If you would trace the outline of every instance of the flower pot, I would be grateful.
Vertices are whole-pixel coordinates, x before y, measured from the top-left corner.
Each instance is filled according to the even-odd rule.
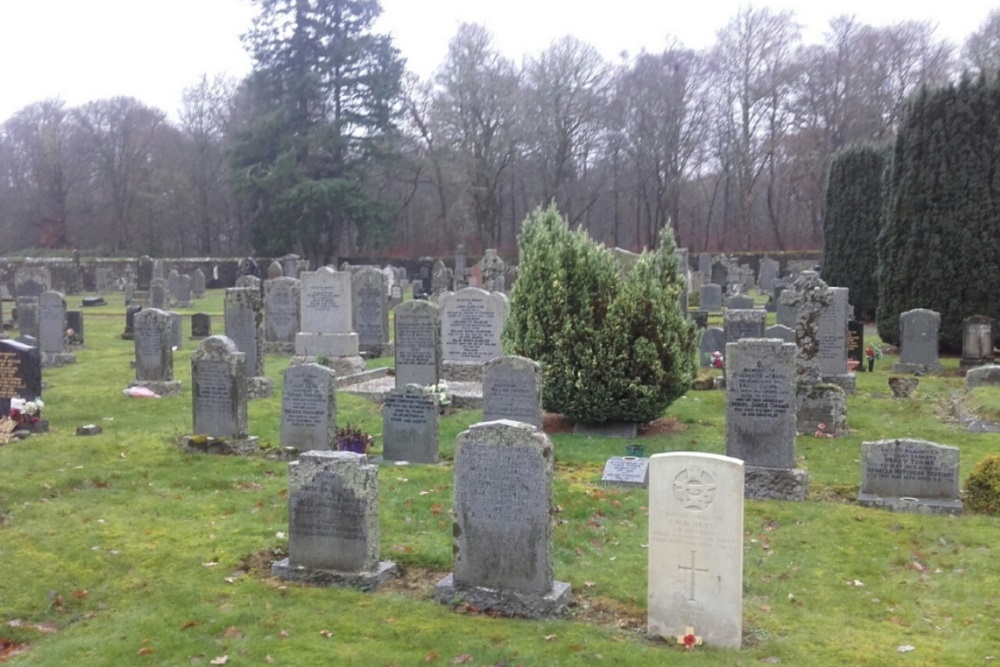
[[[627,444],[625,450],[626,448],[626,456],[637,457],[642,457],[644,454],[644,446],[639,444]]]

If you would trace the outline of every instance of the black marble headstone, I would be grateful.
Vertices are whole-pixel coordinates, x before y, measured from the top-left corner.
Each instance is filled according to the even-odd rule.
[[[41,396],[41,358],[38,347],[28,345],[12,340],[0,340],[0,414],[6,415],[10,409],[10,399],[16,397],[28,400],[35,400]]]
[[[865,360],[864,353],[864,326],[862,322],[855,320],[848,320],[847,348],[847,353],[848,361],[858,361],[858,370],[864,371]]]
[[[211,336],[211,316],[205,313],[197,313],[191,316],[191,338],[206,338]]]
[[[67,328],[73,330],[76,338],[74,342],[78,344],[84,344],[84,319],[83,314],[79,311],[67,311]]]
[[[142,306],[135,305],[137,306],[128,306],[126,310],[126,318],[125,329],[121,335],[122,340],[134,340],[134,318],[136,314],[142,310]]]

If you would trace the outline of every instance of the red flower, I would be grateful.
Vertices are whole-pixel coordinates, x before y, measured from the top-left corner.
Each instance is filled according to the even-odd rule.
[[[684,645],[687,650],[691,650],[696,644],[696,636],[692,633],[684,635],[683,640]]]

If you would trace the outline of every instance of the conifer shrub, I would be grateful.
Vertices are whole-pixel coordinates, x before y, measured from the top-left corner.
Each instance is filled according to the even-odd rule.
[[[980,461],[973,469],[966,480],[964,506],[971,511],[985,514],[1000,515],[1000,455],[991,455]]]
[[[688,390],[695,372],[696,327],[680,310],[679,297],[684,286],[671,233],[666,229],[656,252],[644,252],[631,270],[622,267],[609,250],[590,239],[583,230],[571,231],[554,206],[534,211],[524,223],[519,241],[519,275],[511,295],[511,309],[503,335],[506,351],[542,362],[544,379],[543,406],[547,411],[561,413],[576,422],[597,423],[624,421],[645,423],[659,418],[667,407]]]

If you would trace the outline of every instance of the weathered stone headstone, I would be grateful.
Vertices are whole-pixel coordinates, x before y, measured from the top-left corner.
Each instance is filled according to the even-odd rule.
[[[264,366],[263,298],[259,289],[249,288],[228,288],[225,294],[224,307],[225,335],[236,344],[238,349],[246,355],[246,369],[249,383],[247,395],[249,399],[270,397],[273,392],[273,381],[265,375]]]
[[[244,274],[237,277],[235,284],[235,288],[244,289],[252,289],[260,291],[262,284],[260,278],[255,275]]]
[[[977,315],[966,318],[963,323],[963,337],[962,354],[960,366],[964,368],[994,363],[994,350],[993,319],[986,316]]]
[[[387,461],[405,461],[415,463],[436,463],[438,459],[439,441],[439,407],[436,395],[424,387],[412,384],[405,387],[393,390],[385,398],[382,410],[383,422],[383,458]]]
[[[301,273],[301,304],[300,308],[301,330],[296,336],[295,355],[308,359],[325,357],[340,375],[347,375],[364,369],[364,362],[359,355],[358,335],[352,329],[353,308],[352,303],[352,277],[350,272],[338,272],[328,267],[322,267],[316,271]]]
[[[300,329],[300,289],[299,280],[285,277],[279,277],[264,281],[265,339],[269,350],[285,353],[294,353],[295,338]]]
[[[283,276],[296,279],[299,279],[300,267],[300,256],[293,254],[289,254],[281,257]]]
[[[289,557],[272,565],[272,574],[281,578],[323,586],[348,586],[372,591],[399,571],[393,562],[379,560],[380,538],[378,514],[378,466],[368,463],[364,455],[350,452],[328,451],[310,451],[289,464]]]
[[[189,308],[192,304],[192,277],[186,274],[181,274],[175,279],[176,289],[172,289],[172,296],[175,307],[182,308]]]
[[[386,275],[381,270],[371,267],[363,267],[351,273],[352,284],[353,330],[357,333],[360,352],[381,358],[389,341],[389,331]]]
[[[939,373],[943,370],[939,362],[938,353],[938,338],[940,322],[940,313],[927,309],[913,309],[900,314],[900,347],[899,362],[893,366],[893,373]]]
[[[504,287],[506,266],[506,262],[498,256],[496,249],[486,249],[483,258],[478,262],[477,266],[482,277],[482,285],[485,290],[490,292],[497,291],[503,291]]]
[[[764,334],[764,338],[774,338],[782,340],[789,343],[795,343],[795,331],[789,327],[784,325],[777,324],[765,329]]]
[[[419,263],[413,286],[413,293],[414,297],[421,295],[430,295],[432,291],[433,261],[431,258],[422,258]]]
[[[724,313],[724,325],[725,339],[727,343],[734,342],[746,338],[763,338],[765,326],[766,312],[762,310],[736,310],[730,309]]]
[[[251,451],[257,448],[256,437],[248,437],[246,355],[238,350],[235,343],[226,336],[212,336],[205,339],[191,355],[192,376],[193,434],[226,440],[234,451]]]
[[[967,373],[965,377],[966,381],[966,386],[971,389],[980,386],[991,386],[1000,385],[1000,365],[992,364],[988,364],[979,367],[971,368]]]
[[[10,412],[10,398],[20,398],[30,402],[42,396],[42,367],[40,351],[37,347],[8,339],[0,339],[0,414],[5,415]]]
[[[206,289],[206,277],[201,268],[196,268],[191,276],[191,289],[193,298],[199,299],[204,297]]]
[[[706,367],[711,366],[712,352],[719,352],[725,355],[725,346],[726,342],[724,330],[718,327],[709,327],[703,331],[699,348],[700,365]]]
[[[808,475],[802,470],[795,468],[796,406],[795,383],[795,345],[778,339],[742,339],[726,345],[726,455],[745,461],[746,498],[758,499],[804,500],[808,492]]]
[[[128,304],[132,302],[135,297],[136,289],[136,283],[131,280],[127,280],[124,285],[123,290],[123,294],[125,303]]]
[[[466,256],[466,247],[464,243],[457,243],[454,255],[454,280],[463,282],[461,285],[456,285],[456,290],[465,287],[464,283],[467,269]]]
[[[170,269],[167,279],[168,288],[170,296],[170,303],[171,305],[177,301],[177,296],[180,290],[180,273],[175,269]]]
[[[167,275],[164,263],[162,259],[154,259],[152,263],[152,280],[165,280]]]
[[[713,283],[701,285],[699,292],[699,309],[708,312],[716,312],[722,310],[722,290],[720,286]]]
[[[798,315],[796,307],[782,302],[780,297],[783,291],[795,281],[791,278],[782,278],[775,281],[773,286],[771,302],[772,306],[772,311],[776,313],[776,319],[777,323],[795,329]]]
[[[601,479],[602,484],[616,486],[645,488],[648,484],[648,478],[649,458],[632,456],[617,456],[609,458],[606,462]]]
[[[454,465],[454,571],[437,584],[434,595],[438,602],[449,603],[460,595],[467,603],[480,609],[531,618],[558,615],[566,609],[571,595],[570,584],[555,581],[553,574],[553,447],[547,436],[541,431],[525,423],[501,420],[476,424],[459,435],[455,446]]]
[[[283,277],[283,269],[281,264],[276,260],[272,260],[268,267],[267,276],[268,280]]]
[[[718,285],[723,290],[728,289],[729,275],[729,262],[725,255],[721,255],[714,258],[713,259],[709,274],[711,283]]]
[[[95,291],[99,293],[104,293],[110,291],[110,268],[98,267],[95,270]]]
[[[712,261],[711,253],[703,252],[698,254],[698,271],[706,280],[710,277]]]
[[[149,302],[151,308],[163,310],[167,308],[169,303],[169,288],[166,280],[159,278],[154,278],[151,282],[149,293]]]
[[[31,336],[35,338],[39,338],[39,305],[37,296],[31,297],[17,297],[17,323],[19,331],[22,336]]]
[[[173,333],[171,319],[169,313],[158,309],[151,308],[135,313],[134,319],[135,380],[128,385],[148,388],[161,396],[178,395],[181,391],[181,382],[173,379],[173,355],[172,351]]]
[[[406,302],[394,308],[395,346],[395,376],[396,388],[402,388],[409,384],[428,386],[438,384],[441,371],[441,317],[440,308],[434,303],[419,300]]]
[[[823,382],[839,385],[849,395],[854,395],[856,388],[856,377],[848,369],[847,346],[847,329],[849,317],[848,288],[836,287],[829,287],[830,302],[820,315],[818,326],[819,347],[817,357]]]
[[[24,266],[16,270],[15,275],[15,292],[14,296],[18,299],[28,297],[38,298],[44,292],[52,289],[51,271],[46,267],[40,266]]]
[[[501,335],[508,311],[507,303],[501,295],[476,288],[466,288],[453,294],[446,295],[441,301],[442,347],[446,378],[459,379],[481,379],[481,364],[502,354]]]
[[[727,302],[727,308],[731,310],[751,310],[755,308],[754,299],[748,296],[742,295],[732,295]]]
[[[179,312],[169,311],[168,313],[171,319],[172,344],[173,350],[180,350],[183,346],[183,335],[182,331],[183,327],[183,320],[182,316]]]
[[[742,643],[743,508],[744,467],[742,461],[721,455],[681,452],[652,455],[650,462],[649,486],[648,581],[648,632],[674,642],[692,627],[708,647],[739,649]]]
[[[191,338],[196,339],[206,338],[211,336],[211,316],[205,313],[194,313],[191,318]]]
[[[861,483],[858,499],[860,505],[889,509],[895,511],[928,514],[961,514],[962,502],[959,498],[959,449],[923,440],[911,439],[896,439],[862,443],[861,456],[862,460]]]
[[[403,302],[403,286],[397,282],[392,284],[389,290],[388,307],[392,310]]]
[[[432,270],[432,294],[438,295],[451,290],[452,284],[452,270],[446,267],[443,261],[439,260],[434,263]]]
[[[774,281],[778,278],[780,265],[779,262],[766,256],[760,260],[760,266],[758,274],[757,284],[760,291],[765,292],[771,292]]]
[[[852,362],[857,362],[856,368],[861,371],[865,370],[864,324],[857,320],[852,319],[848,321],[847,334],[847,354],[849,367]]]
[[[153,277],[153,260],[147,255],[142,255],[137,261],[137,289],[143,291],[148,291]]]
[[[336,450],[336,375],[334,371],[317,363],[288,366],[284,372],[284,383],[281,412],[280,442],[282,446],[295,448],[301,452],[315,450]]]
[[[61,293],[53,291],[42,292],[38,299],[39,317],[39,345],[44,364],[48,362],[50,355],[63,355],[65,348],[66,316],[66,306],[64,297]]]
[[[492,421],[503,419],[527,423],[542,428],[542,368],[538,362],[521,356],[502,356],[493,359],[485,364],[483,372],[483,421]]]

